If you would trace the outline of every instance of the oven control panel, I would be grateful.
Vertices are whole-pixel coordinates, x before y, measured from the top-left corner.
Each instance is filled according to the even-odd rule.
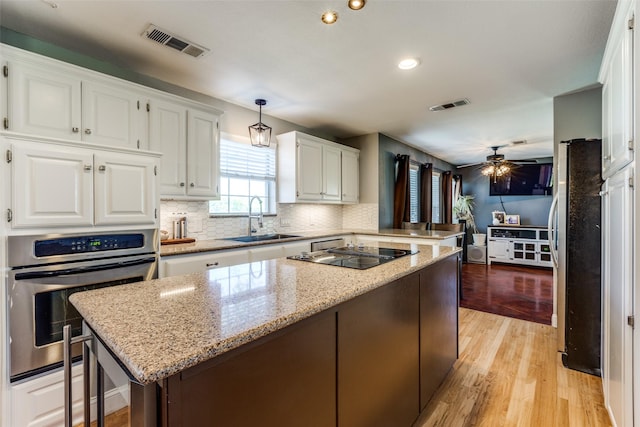
[[[36,240],[34,243],[34,253],[36,257],[43,257],[61,255],[89,253],[124,249],[139,248],[144,247],[144,235],[140,233],[132,234],[99,235],[66,237],[42,240]]]

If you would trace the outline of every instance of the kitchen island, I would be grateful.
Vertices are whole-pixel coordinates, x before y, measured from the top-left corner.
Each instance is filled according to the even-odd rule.
[[[131,400],[132,425],[217,425],[306,426],[411,425],[457,358],[457,280],[460,249],[446,246],[416,245],[412,249],[419,252],[364,271],[290,260],[283,258],[216,269],[205,272],[77,293],[70,298],[91,330],[117,360],[132,381]],[[405,248],[409,245],[384,243],[385,247]]]

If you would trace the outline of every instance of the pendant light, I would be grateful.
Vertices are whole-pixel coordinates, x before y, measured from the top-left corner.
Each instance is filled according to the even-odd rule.
[[[255,104],[259,106],[259,120],[256,124],[249,126],[249,131],[251,143],[253,146],[260,147],[270,147],[270,141],[272,128],[262,123],[261,118],[261,112],[262,106],[266,105],[267,101],[263,99],[256,99]]]

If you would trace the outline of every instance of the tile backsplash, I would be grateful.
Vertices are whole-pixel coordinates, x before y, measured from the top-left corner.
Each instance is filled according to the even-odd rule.
[[[309,231],[318,229],[338,229],[347,228],[378,230],[378,204],[340,205],[300,204],[277,204],[277,216],[265,216],[262,230],[258,227],[258,234],[294,231]],[[220,217],[210,218],[208,210],[208,201],[161,201],[160,209],[161,219],[161,229],[168,231],[173,238],[173,221],[182,217],[187,217],[187,236],[201,240],[246,235],[248,230],[246,217]],[[257,227],[255,219],[252,226]]]

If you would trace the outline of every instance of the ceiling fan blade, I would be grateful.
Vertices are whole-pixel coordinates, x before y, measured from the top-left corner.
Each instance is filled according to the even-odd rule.
[[[508,162],[519,164],[517,163],[524,164],[534,164],[538,163],[538,161],[534,159],[512,159],[514,160],[509,159]]]
[[[463,168],[473,166],[481,165],[487,162],[476,162],[474,163],[466,164],[462,165],[458,165],[457,168]]]

